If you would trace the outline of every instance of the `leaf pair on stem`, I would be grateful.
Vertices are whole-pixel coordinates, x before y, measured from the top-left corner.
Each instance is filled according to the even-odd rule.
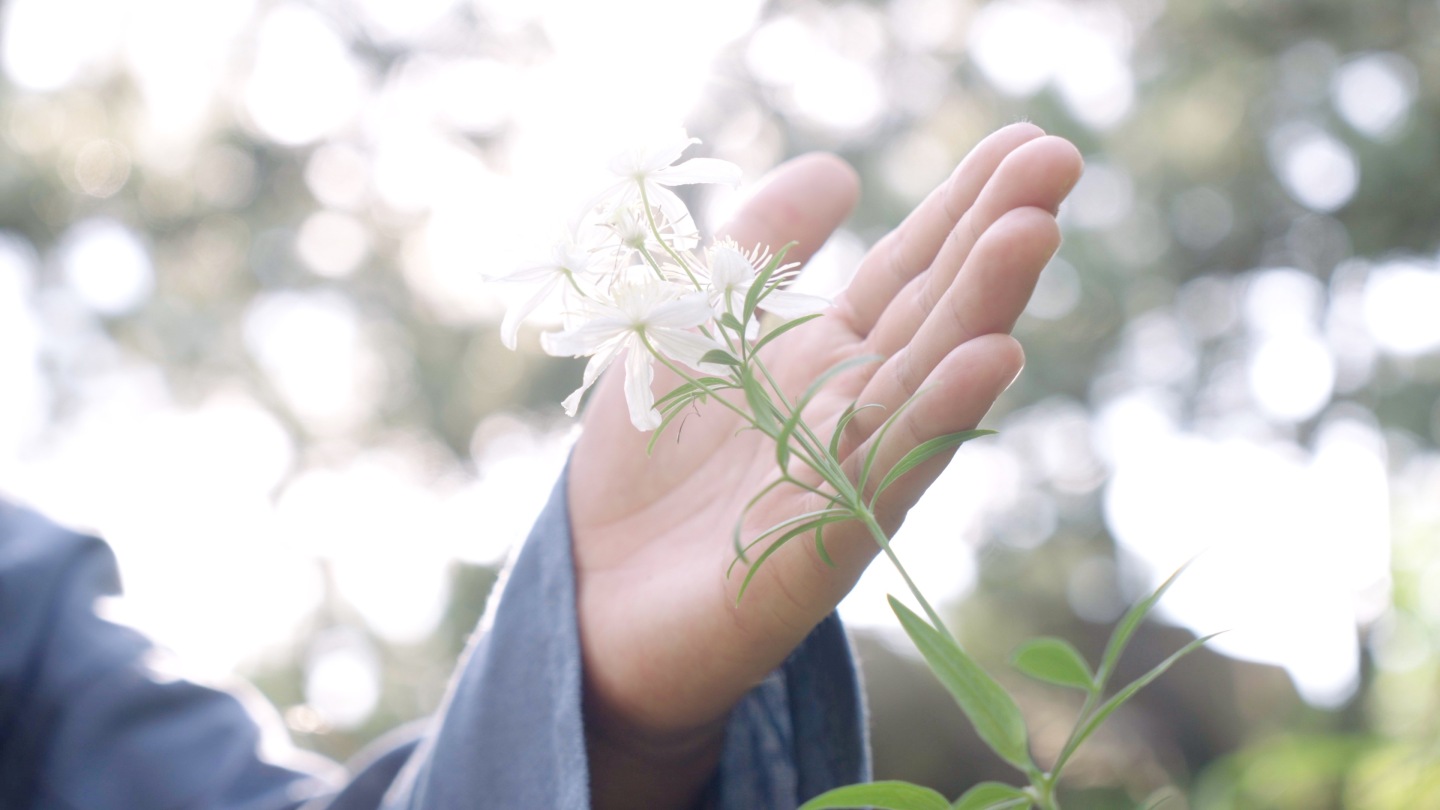
[[[1030,756],[1024,720],[1013,698],[967,654],[949,633],[928,623],[892,596],[892,609],[938,679],[945,685],[987,746],[1027,776],[1030,785],[1021,787],[990,781],[975,786],[952,802],[934,790],[905,782],[880,782],[844,787],[827,792],[802,805],[801,810],[833,810],[869,807],[886,810],[994,810],[1034,808],[1058,810],[1057,785],[1060,775],[1077,750],[1113,713],[1182,658],[1207,643],[1214,635],[1194,640],[1107,698],[1108,684],[1127,645],[1150,611],[1183,571],[1183,566],[1146,598],[1132,607],[1117,625],[1110,638],[1098,669],[1093,671],[1075,647],[1061,639],[1046,637],[1026,642],[1012,655],[1012,665],[1024,674],[1046,683],[1084,691],[1086,698],[1067,741],[1049,770],[1041,770]]]

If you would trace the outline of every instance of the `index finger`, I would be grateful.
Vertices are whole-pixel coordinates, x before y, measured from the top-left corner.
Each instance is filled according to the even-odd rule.
[[[854,170],[837,156],[826,153],[810,153],[790,160],[770,173],[720,233],[747,249],[762,243],[773,251],[792,241],[796,244],[787,255],[787,261],[806,262],[849,215],[858,197],[858,178]]]
[[[857,337],[867,335],[890,303],[911,281],[929,267],[961,217],[972,207],[982,190],[1007,156],[1022,145],[1045,134],[1039,127],[1026,123],[1009,125],[991,134],[974,147],[945,182],[934,190],[898,227],[880,240],[865,257],[840,302],[840,308]]]

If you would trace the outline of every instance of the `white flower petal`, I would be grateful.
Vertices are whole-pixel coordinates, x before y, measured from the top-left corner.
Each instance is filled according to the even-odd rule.
[[[712,287],[718,290],[723,290],[729,287],[752,279],[757,275],[757,271],[739,250],[731,244],[719,244],[711,247],[708,255]]]
[[[541,335],[541,345],[545,352],[554,356],[583,356],[595,353],[607,342],[629,330],[629,325],[614,318],[598,317],[587,321],[575,328],[557,332],[545,333]]]
[[[646,174],[666,168],[675,162],[691,145],[699,143],[698,139],[689,137],[683,128],[677,128],[663,138],[649,143],[640,144],[622,152],[610,160],[609,167],[612,172],[623,177],[634,177],[640,174]]]
[[[625,393],[632,423],[638,429],[643,431],[652,430],[661,424],[661,416],[654,407],[654,397],[651,388],[653,377],[653,357],[636,341],[632,341],[625,360]]]
[[[710,351],[724,348],[721,344],[700,334],[678,330],[653,330],[646,333],[650,342],[659,352],[688,366],[710,373],[725,373],[726,367],[710,363],[701,364],[700,359]]]
[[[677,299],[656,304],[644,316],[644,322],[649,327],[663,329],[686,329],[701,325],[710,319],[713,314],[707,294],[700,292],[691,292]]]
[[[740,182],[742,174],[738,165],[728,161],[712,158],[696,158],[653,172],[649,176],[653,182],[668,186],[701,183],[715,183],[735,186]]]
[[[664,186],[653,182],[646,182],[645,192],[651,205],[659,208],[663,217],[678,239],[689,241],[692,233],[699,233],[689,209],[677,195]]]
[[[634,180],[624,179],[615,182],[605,187],[588,200],[581,210],[587,212],[591,212],[600,209],[609,210],[625,205],[636,192]]]
[[[516,349],[518,330],[521,322],[533,312],[545,300],[553,293],[559,282],[559,277],[555,276],[545,284],[529,299],[519,306],[512,306],[506,313],[501,326],[501,335],[502,341],[506,347],[512,350]]]
[[[787,321],[826,310],[832,303],[823,297],[777,289],[766,296],[760,304],[760,308]]]
[[[615,340],[599,349],[587,364],[584,372],[581,386],[569,395],[562,403],[567,415],[574,417],[585,393],[613,361],[624,344],[624,340]]]
[[[496,276],[484,275],[485,280],[495,282],[535,282],[545,280],[561,272],[554,262],[541,262],[522,267],[505,274]]]

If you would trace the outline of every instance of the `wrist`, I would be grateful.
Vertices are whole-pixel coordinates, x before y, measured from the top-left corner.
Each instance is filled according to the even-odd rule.
[[[692,810],[713,806],[713,790],[709,789],[714,778],[724,745],[726,717],[698,729],[653,733],[619,722],[588,698],[585,704],[586,745],[590,771],[592,807],[598,810],[626,810],[630,808]]]

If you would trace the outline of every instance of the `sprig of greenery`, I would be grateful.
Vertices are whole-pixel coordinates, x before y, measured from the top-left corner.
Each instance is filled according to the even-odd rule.
[[[791,319],[762,334],[760,320],[766,297],[782,287],[781,269],[788,244],[760,268],[737,312],[731,307],[713,322],[726,348],[709,351],[700,361],[724,372],[696,377],[668,359],[641,335],[644,347],[683,381],[654,403],[663,420],[651,439],[650,448],[668,425],[691,406],[713,399],[740,416],[746,429],[757,430],[774,441],[777,476],[751,499],[738,517],[732,533],[735,556],[727,575],[743,563],[747,569],[736,596],[741,601],[760,568],[788,542],[810,535],[822,560],[833,566],[823,540],[825,527],[850,520],[864,526],[901,576],[924,617],[891,595],[889,601],[903,628],[984,742],[1025,777],[1026,785],[983,782],[952,801],[928,787],[892,781],[853,785],[829,791],[805,803],[800,810],[832,810],[871,807],[893,810],[1003,810],[1008,807],[1059,810],[1057,788],[1061,774],[1080,746],[1118,709],[1179,660],[1207,642],[1210,636],[1193,641],[1135,680],[1110,693],[1109,686],[1123,652],[1148,614],[1179,575],[1180,571],[1129,610],[1117,625],[1095,670],[1068,641],[1042,637],[1020,645],[1011,663],[1021,673],[1046,683],[1083,692],[1086,699],[1061,752],[1047,771],[1032,758],[1025,720],[1013,696],[963,649],[907,572],[874,514],[881,496],[901,478],[924,463],[993,431],[969,430],[939,436],[919,444],[883,472],[876,469],[881,448],[890,430],[925,391],[918,392],[887,418],[870,438],[854,481],[839,458],[846,430],[858,414],[879,405],[854,403],[844,411],[824,442],[805,420],[805,410],[835,377],[884,359],[876,356],[854,357],[838,363],[814,380],[792,403],[764,365],[760,351],[777,338],[818,316]],[[746,523],[756,506],[779,487],[802,487],[819,498],[816,508],[762,529],[747,539]],[[790,472],[796,462],[813,471],[824,484],[818,486],[802,482]],[[665,242],[652,216],[650,223],[657,241]]]
[[[1032,762],[1025,744],[1023,720],[1013,698],[968,655],[953,638],[930,625],[891,596],[892,608],[931,668],[951,694],[984,741],[1003,758],[1027,775],[1030,785],[1022,787],[996,782],[978,784],[950,804],[932,790],[901,782],[886,782],[884,792],[871,792],[868,785],[853,785],[825,792],[801,806],[800,810],[838,810],[871,806],[891,810],[929,810],[936,807],[957,810],[995,810],[1038,807],[1044,810],[1059,810],[1057,787],[1062,771],[1077,749],[1119,708],[1185,656],[1205,645],[1214,635],[1196,639],[1106,698],[1107,684],[1133,634],[1183,569],[1130,609],[1111,634],[1100,669],[1093,673],[1082,655],[1069,643],[1057,638],[1040,638],[1022,644],[1012,656],[1012,663],[1021,673],[1049,684],[1084,691],[1088,698],[1060,755],[1049,771],[1041,771]]]

